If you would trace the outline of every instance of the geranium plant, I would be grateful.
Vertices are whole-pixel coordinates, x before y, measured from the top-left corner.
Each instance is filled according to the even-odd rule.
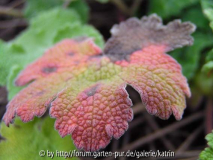
[[[165,53],[185,45],[192,45],[194,39],[189,35],[195,30],[195,26],[191,23],[187,22],[182,23],[178,19],[163,26],[161,19],[156,14],[140,19],[131,18],[126,21],[114,26],[111,30],[112,36],[106,43],[103,51],[96,45],[90,37],[81,37],[73,39],[66,39],[57,44],[45,52],[43,56],[28,66],[20,73],[15,82],[16,85],[21,86],[31,83],[14,97],[9,103],[3,119],[7,125],[12,122],[16,113],[24,123],[32,120],[36,116],[41,117],[50,107],[50,116],[56,118],[55,127],[59,132],[62,137],[71,134],[75,144],[78,148],[90,151],[95,151],[106,147],[109,143],[112,137],[117,139],[122,136],[128,128],[128,122],[132,120],[133,116],[131,107],[132,103],[125,89],[126,85],[131,85],[140,95],[142,100],[150,114],[155,115],[163,119],[168,119],[172,112],[176,119],[180,120],[186,106],[185,99],[185,95],[189,97],[191,94],[186,79],[181,72],[181,66],[170,56]]]

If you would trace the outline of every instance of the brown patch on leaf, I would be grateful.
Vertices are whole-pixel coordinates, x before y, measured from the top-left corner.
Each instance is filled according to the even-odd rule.
[[[128,60],[128,55],[130,55],[134,52],[150,45],[163,45],[167,47],[165,51],[170,51],[176,48],[182,47],[186,45],[193,45],[193,38],[189,35],[195,31],[195,25],[189,22],[185,22],[183,23],[179,20],[175,20],[171,22],[166,25],[163,25],[161,18],[154,14],[147,17],[147,16],[142,17],[142,19],[132,18],[129,19],[124,22],[122,22],[118,25],[114,25],[111,31],[112,36],[107,42],[104,49],[104,54],[108,56],[112,61],[123,60]]]
[[[42,70],[42,72],[47,74],[55,72],[57,69],[57,67],[44,67]]]
[[[92,87],[87,90],[86,91],[87,96],[93,96],[96,92],[99,85],[98,83],[97,85],[96,85]]]
[[[81,37],[77,37],[73,39],[77,42],[82,42],[88,39],[91,39],[85,36],[79,36]]]
[[[70,56],[74,56],[75,53],[71,52],[70,52],[66,55]]]

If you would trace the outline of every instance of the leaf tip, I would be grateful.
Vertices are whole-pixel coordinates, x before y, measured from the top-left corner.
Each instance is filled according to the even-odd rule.
[[[135,51],[140,50],[145,47],[151,45],[165,45],[166,47],[165,52],[187,45],[193,45],[193,38],[189,35],[194,32],[196,27],[193,23],[187,22],[181,23],[181,20],[175,20],[171,22],[164,26],[161,18],[155,14],[149,16],[145,16],[140,19],[135,18],[131,18],[117,25],[114,25],[111,30],[112,37],[108,40],[105,46],[104,51],[105,55],[109,56],[111,58],[115,58],[112,60],[117,60],[128,59],[128,56],[132,54]]]

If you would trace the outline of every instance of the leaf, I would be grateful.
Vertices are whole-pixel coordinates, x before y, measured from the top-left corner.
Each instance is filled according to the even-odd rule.
[[[203,10],[204,13],[211,22],[212,20],[213,22],[213,15],[212,17],[213,9],[213,2],[210,0],[202,0],[201,3]],[[211,23],[210,25],[213,27],[212,22]]]
[[[15,66],[12,66],[8,76],[7,79],[8,77],[7,82],[8,82],[6,88],[7,86],[7,90],[11,92],[8,93],[8,99],[11,100],[20,90],[24,88],[25,87],[19,87],[15,86],[14,81],[14,80],[17,76],[19,72],[24,68],[17,65],[13,65]]]
[[[31,24],[29,28],[25,31],[20,34],[16,39],[8,43],[2,43],[0,53],[1,56],[0,61],[1,67],[0,65],[1,71],[1,73],[3,80],[0,79],[0,81],[5,82],[2,84],[6,84],[7,75],[9,74],[10,70],[11,67],[16,64],[24,67],[31,62],[37,58],[41,56],[44,51],[53,44],[53,38],[61,27],[61,23],[65,24],[70,24],[74,22],[79,23],[79,18],[77,14],[73,11],[69,11],[57,9],[55,9],[48,12],[42,14],[38,16],[31,20]],[[55,21],[56,18],[61,20],[59,21]]]
[[[183,74],[187,77],[188,80],[193,80],[194,77],[198,71],[199,67],[200,60],[202,57],[203,53],[208,47],[212,47],[213,45],[213,35],[211,30],[209,29],[208,24],[209,23],[202,13],[201,7],[196,5],[196,6],[190,9],[188,9],[181,14],[183,22],[184,21],[190,21],[196,24],[197,28],[197,32],[193,34],[194,40],[195,38],[194,45],[187,48],[184,48],[176,50],[171,52],[170,55],[178,61],[181,65],[183,70]],[[198,22],[197,18],[198,19],[200,20]]]
[[[188,78],[186,79],[191,80],[195,75],[198,68],[200,57],[202,50],[206,48],[207,47],[213,46],[213,34],[211,33],[210,32],[207,36],[206,34],[197,32],[197,33],[194,34],[194,40],[195,38],[194,44],[193,46],[186,48],[176,50],[169,54],[173,57],[180,63],[183,69],[183,74]]]
[[[201,6],[202,4],[203,11],[206,16],[210,21],[210,26],[212,29],[213,31],[213,2],[209,0],[205,0],[201,1]],[[208,54],[206,58],[206,62],[202,68],[202,71],[207,74],[211,74],[211,73],[213,70],[213,48]]]
[[[49,118],[47,118],[40,120],[36,118],[31,122],[24,124],[20,119],[16,119],[13,125],[9,128],[7,128],[2,122],[0,131],[1,135],[6,139],[0,142],[0,159],[8,160],[17,159],[15,160],[32,159],[38,159],[40,158],[39,153],[39,151],[43,150],[46,152],[47,150],[51,151],[55,153],[57,151],[55,150],[61,151],[65,151],[69,152],[70,150],[74,150],[76,149],[72,142],[70,142],[70,138],[66,136],[63,140],[53,128],[54,124],[54,120]],[[41,158],[44,159],[50,159],[50,157],[45,156]],[[61,159],[60,157],[54,156],[54,159]],[[77,158],[71,158],[74,159],[79,159]]]
[[[212,96],[213,94],[213,89],[212,91],[213,85],[213,74],[211,75],[205,73],[207,72],[199,72],[194,78],[194,83],[196,87],[197,88],[198,88],[199,93],[201,93],[207,96]]]
[[[209,29],[209,22],[208,20],[204,15],[202,11],[202,9],[200,5],[201,4],[197,5],[196,5],[188,9],[181,13],[181,19],[184,21],[189,21],[195,24],[196,26],[199,30],[196,32],[204,31],[208,31]]]
[[[91,26],[86,25],[82,25],[77,14],[71,10],[54,9],[43,13],[32,19],[30,27],[20,35],[14,40],[8,43],[0,43],[0,54],[1,58],[0,59],[0,70],[2,77],[0,77],[0,82],[2,85],[6,85],[6,79],[9,79],[9,84],[12,84],[14,80],[7,77],[11,71],[11,66],[16,65],[22,68],[26,67],[26,65],[33,61],[42,55],[45,50],[62,39],[63,38],[71,38],[81,36],[93,37],[96,42],[101,46],[103,46],[103,38],[96,29]],[[15,87],[10,87],[9,92],[10,95],[9,98],[20,90]],[[14,76],[16,77],[19,73],[17,71]],[[59,19],[57,21],[54,19]]]
[[[89,8],[86,2],[86,0],[73,0],[75,1],[71,1],[70,5],[68,7],[76,11],[79,15],[82,21],[82,22],[86,23],[88,21],[89,17]]]
[[[128,122],[132,120],[133,116],[131,107],[132,103],[125,89],[126,85],[130,85],[139,92],[148,112],[163,119],[168,119],[173,112],[176,119],[180,120],[186,106],[185,101],[185,95],[189,97],[191,94],[186,79],[181,72],[181,66],[170,56],[165,53],[166,52],[185,45],[192,45],[194,39],[189,35],[195,30],[195,26],[189,22],[181,23],[178,19],[164,26],[160,18],[154,15],[140,19],[133,18],[114,26],[111,31],[112,36],[107,42],[103,51],[99,47],[94,44],[92,39],[83,37],[64,40],[48,50],[44,55],[21,72],[15,82],[16,85],[21,86],[31,83],[14,97],[7,106],[7,110],[3,118],[4,122],[8,125],[12,122],[16,113],[25,123],[31,120],[36,116],[42,116],[50,106],[50,116],[56,118],[55,126],[62,137],[71,134],[75,144],[79,149],[83,149],[89,151],[95,151],[107,146],[113,136],[117,139],[122,136],[128,128]]]
[[[212,69],[213,71],[213,61],[209,61],[211,62],[208,62],[203,66],[202,71],[206,73],[209,73]]]
[[[5,70],[5,66],[4,65],[0,65],[0,74],[1,72],[0,81],[0,85],[3,85],[1,86],[6,85],[6,78],[5,77],[7,76],[7,72]],[[1,59],[0,57],[0,62],[2,62],[1,58],[4,56],[5,52],[5,45],[3,41],[1,39],[0,41],[0,55]]]
[[[32,0],[28,0],[26,4],[26,6],[24,12],[26,17],[30,19],[34,17],[41,12],[43,12],[49,10],[53,8],[59,7],[63,8],[62,7],[65,2],[64,0]],[[73,0],[75,1],[71,1],[70,5],[67,7],[77,12],[79,15],[82,21],[85,22],[88,20],[89,10],[89,9],[85,1],[83,0]]]
[[[78,24],[72,24],[72,26],[65,26],[58,31],[58,33],[54,38],[54,43],[56,43],[62,40],[67,38],[78,37],[92,37],[96,44],[102,48],[103,48],[104,44],[104,42],[103,38],[99,32],[92,26],[88,25],[81,26]],[[74,31],[76,32],[73,32]]]
[[[206,57],[206,61],[213,61],[213,48],[208,54]]]
[[[209,147],[202,151],[199,156],[199,160],[208,160],[213,159],[213,132],[211,133],[209,133],[206,137],[206,139],[208,143]]]
[[[149,7],[150,13],[156,13],[162,17],[163,18],[170,18],[168,17],[180,14],[183,9],[190,6],[195,4],[199,2],[199,0],[183,0],[185,1],[179,0],[181,1],[173,0],[166,0],[168,1],[162,0],[151,0],[149,4]]]

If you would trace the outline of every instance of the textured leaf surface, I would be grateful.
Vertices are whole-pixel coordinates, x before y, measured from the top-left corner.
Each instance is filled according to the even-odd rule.
[[[76,149],[72,142],[70,141],[69,137],[66,137],[62,139],[54,129],[53,127],[54,125],[54,120],[50,118],[46,118],[42,120],[40,120],[36,118],[31,122],[24,124],[20,119],[16,119],[13,125],[10,126],[10,128],[6,127],[2,122],[0,132],[5,139],[0,142],[0,159],[8,160],[12,160],[17,159],[15,160],[37,159],[35,160],[41,159],[39,155],[39,151],[42,150],[47,151],[47,150],[56,152],[55,151],[57,150],[70,152],[68,151]],[[50,159],[50,157],[44,156],[42,159]],[[56,157],[55,155],[54,159],[61,159],[61,157]],[[78,159],[76,158],[71,158],[74,159]]]
[[[95,151],[105,147],[110,141],[112,137],[118,139],[128,128],[128,122],[132,120],[133,116],[131,107],[132,103],[125,89],[126,85],[130,85],[138,91],[147,110],[150,114],[155,115],[163,119],[168,119],[173,112],[176,119],[180,120],[186,106],[185,101],[185,95],[190,97],[190,91],[186,79],[181,72],[181,66],[171,57],[164,52],[166,52],[185,45],[192,45],[193,39],[190,35],[195,29],[194,25],[188,22],[182,23],[178,20],[171,22],[167,25],[163,25],[161,19],[155,15],[140,19],[132,18],[113,27],[111,31],[112,36],[107,42],[103,51],[93,43],[92,39],[86,38],[67,39],[50,48],[44,55],[21,72],[15,82],[16,85],[22,86],[31,83],[12,99],[8,105],[3,119],[8,126],[11,123],[16,113],[25,122],[32,120],[34,116],[41,116],[51,106],[50,111],[50,115],[56,119],[55,127],[59,132],[62,137],[71,134],[75,144],[78,148],[91,151]]]
[[[207,139],[208,145],[210,147],[206,148],[205,149],[205,150],[201,152],[200,157],[199,155],[199,160],[209,160],[213,159],[213,132],[211,133],[209,133],[206,137],[206,141]]]
[[[50,103],[56,96],[56,94],[66,86],[66,82],[78,73],[80,73],[86,69],[86,62],[89,57],[83,54],[94,55],[100,52],[100,49],[92,44],[91,40],[87,40],[77,45],[76,42],[71,40],[65,40],[46,52],[43,57],[32,64],[28,66],[26,70],[20,74],[18,78],[15,82],[18,86],[22,86],[36,79],[40,79],[39,81],[35,81],[31,83],[28,87],[24,89],[11,101],[9,105],[10,107],[7,118],[4,120],[8,122],[11,121],[14,116],[15,112],[19,115],[24,122],[31,120],[35,116],[39,116],[43,115]]]
[[[31,19],[31,24],[29,28],[25,31],[21,33],[21,35],[14,40],[8,43],[0,42],[0,73],[1,71],[0,84],[2,85],[10,85],[9,92],[9,98],[12,98],[22,88],[13,86],[14,80],[7,76],[13,72],[13,77],[17,76],[20,70],[22,70],[28,64],[36,59],[42,55],[48,48],[62,39],[67,38],[72,38],[81,36],[84,37],[89,37],[93,38],[98,45],[103,46],[103,38],[97,30],[91,26],[86,25],[82,25],[76,12],[71,10],[54,9],[40,14],[36,17]],[[12,71],[12,67],[15,65],[19,67],[16,72]],[[55,19],[59,19],[56,22]],[[7,79],[9,80],[6,84]]]

